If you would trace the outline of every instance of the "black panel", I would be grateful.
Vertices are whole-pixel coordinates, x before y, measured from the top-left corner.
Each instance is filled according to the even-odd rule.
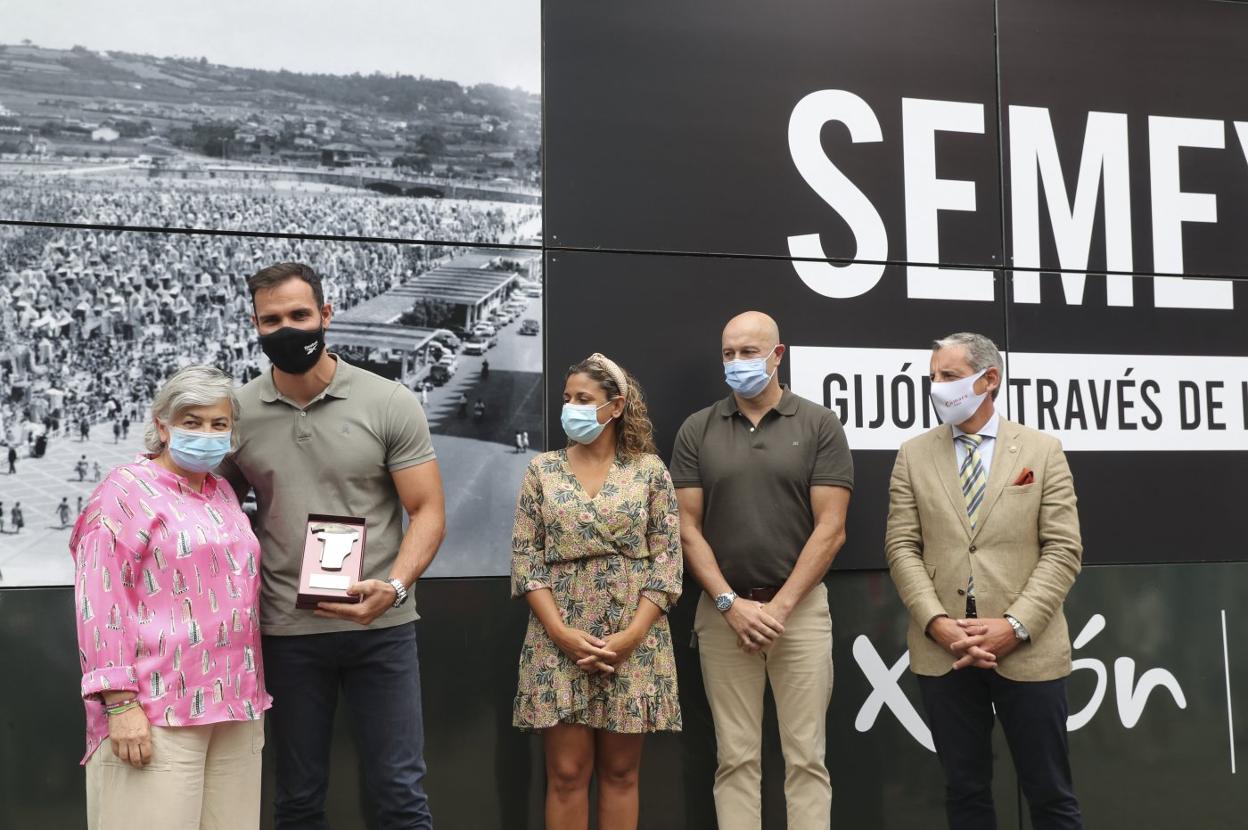
[[[1248,559],[1248,517],[1240,507],[1240,495],[1248,485],[1248,459],[1245,455],[1244,383],[1248,366],[1248,281],[1221,281],[1233,291],[1236,310],[1156,309],[1152,304],[1153,278],[1109,277],[1133,283],[1134,307],[1108,307],[1106,276],[1088,275],[1082,302],[1065,300],[1061,274],[1039,275],[1040,302],[1018,302],[1018,280],[1038,280],[1034,274],[1009,274],[1010,417],[1063,438],[1076,482],[1087,563],[1114,563],[1224,561]],[[1029,385],[1022,410],[1018,404],[1021,384],[1056,378],[1049,395],[1055,406],[1038,413],[1036,388]],[[1041,353],[1039,373],[1015,371],[1018,354]],[[1061,429],[1080,426],[1079,407],[1093,436],[1064,436]],[[1209,429],[1209,377],[1215,378],[1213,418],[1222,429]],[[1165,356],[1176,356],[1176,378],[1163,370]],[[1188,439],[1213,448],[1195,449],[1177,443]],[[1082,394],[1077,400],[1070,394],[1070,381],[1077,381]],[[1118,372],[1106,373],[1107,361],[1122,364]],[[1103,428],[1097,429],[1097,407],[1104,413]],[[1181,393],[1187,404],[1177,405]]]
[[[1183,273],[1242,275],[1248,254],[1248,238],[1241,232],[1248,220],[1248,152],[1231,122],[1248,119],[1248,87],[1232,81],[1248,73],[1248,8],[1243,3],[1202,0],[1104,0],[1099,2],[1000,0],[999,6],[1000,80],[1007,154],[1015,150],[1008,146],[1010,105],[1048,108],[1068,195],[1074,192],[1089,112],[1125,113],[1129,138],[1130,218],[1135,271],[1175,271],[1154,262],[1150,162],[1150,116],[1209,119],[1224,149],[1195,148],[1179,150],[1180,185],[1185,192],[1216,194],[1217,223],[1192,222],[1183,225]],[[1088,268],[1132,271],[1106,263],[1102,193]],[[1042,196],[1041,214],[1042,267],[1059,268]],[[1013,263],[1012,231],[1008,231],[1005,245]],[[1007,161],[1005,176],[1008,190],[1013,186]],[[1013,191],[1006,195],[1007,213]]]
[[[820,90],[847,90],[865,101],[878,120],[881,141],[853,143],[844,124],[828,124],[821,131],[823,151],[870,199],[888,231],[888,259],[932,261],[907,252],[903,170],[902,97],[983,105],[983,135],[938,132],[936,139],[936,173],[940,178],[974,180],[977,211],[940,213],[940,260],[993,266],[1000,263],[992,4],[981,0],[929,3],[918,0],[847,0],[835,3],[803,0],[778,6],[741,0],[711,4],[644,1],[602,6],[569,0],[548,0],[544,16],[545,63],[547,243],[561,246],[789,255],[788,236],[818,233],[827,257],[862,257],[845,221],[802,179],[789,152],[790,113],[805,96]]]
[[[1228,828],[1241,826],[1248,807],[1248,791],[1241,785],[1244,741],[1244,706],[1248,689],[1248,668],[1241,656],[1248,633],[1248,616],[1241,611],[1248,565],[1100,567],[1084,570],[1071,595],[1066,609],[1072,637],[1096,632],[1096,614],[1104,617],[1104,630],[1075,651],[1075,670],[1068,685],[1071,716],[1095,702],[1098,683],[1105,695],[1090,723],[1071,733],[1070,742],[1076,789],[1088,828]],[[1168,679],[1179,688],[1179,700],[1164,685],[1152,686],[1151,681]]]

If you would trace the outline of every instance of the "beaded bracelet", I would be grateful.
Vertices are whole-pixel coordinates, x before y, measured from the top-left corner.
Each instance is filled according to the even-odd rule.
[[[106,706],[106,711],[108,716],[116,716],[139,706],[139,702],[137,698],[131,698],[124,701]]]

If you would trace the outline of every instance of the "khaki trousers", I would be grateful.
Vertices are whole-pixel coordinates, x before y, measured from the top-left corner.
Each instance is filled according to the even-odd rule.
[[[117,759],[107,739],[92,755],[86,766],[88,830],[134,830],[138,828],[159,828],[163,830],[245,830],[259,827],[261,788],[261,753],[264,743],[263,720],[226,722],[204,726],[152,727],[153,761],[141,770]]]
[[[788,830],[826,830],[830,825],[832,790],[824,762],[826,746],[826,712],[831,700],[833,675],[831,622],[825,585],[818,584],[795,608],[785,624],[785,634],[761,653],[747,654],[738,647],[736,635],[705,592],[700,598],[694,622],[702,673],[716,733],[718,766],[713,786],[719,830],[758,830],[761,826],[761,750],[765,684],[770,681],[776,707],[786,772],[784,785]]]

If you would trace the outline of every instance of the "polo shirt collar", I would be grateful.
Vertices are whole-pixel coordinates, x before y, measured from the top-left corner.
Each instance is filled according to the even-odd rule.
[[[323,394],[327,397],[342,399],[348,398],[351,384],[351,376],[354,370],[348,362],[331,353],[337,364],[334,378]]]
[[[331,353],[337,364],[334,377],[329,385],[319,397],[332,397],[345,400],[349,395],[352,374],[354,370],[348,362]],[[260,394],[261,400],[266,403],[272,403],[277,401],[281,398],[281,394],[277,388],[273,379],[271,367],[268,372],[261,375],[260,382],[261,387]]]
[[[277,401],[280,395],[272,378],[272,368],[267,372],[263,373],[260,377],[260,384],[261,388],[260,395],[262,401],[266,403],[272,403]]]
[[[772,409],[781,415],[792,416],[797,414],[799,406],[798,396],[791,392],[787,385],[781,384],[782,396]],[[730,394],[716,405],[716,412],[722,417],[730,417],[740,411],[734,394]]]

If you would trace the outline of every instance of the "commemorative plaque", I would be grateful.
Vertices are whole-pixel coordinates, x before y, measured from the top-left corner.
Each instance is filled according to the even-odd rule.
[[[300,609],[314,609],[319,602],[335,602],[358,603],[363,597],[347,595],[347,588],[362,579],[366,531],[365,519],[325,514],[309,514],[306,527],[302,567],[296,605]]]

